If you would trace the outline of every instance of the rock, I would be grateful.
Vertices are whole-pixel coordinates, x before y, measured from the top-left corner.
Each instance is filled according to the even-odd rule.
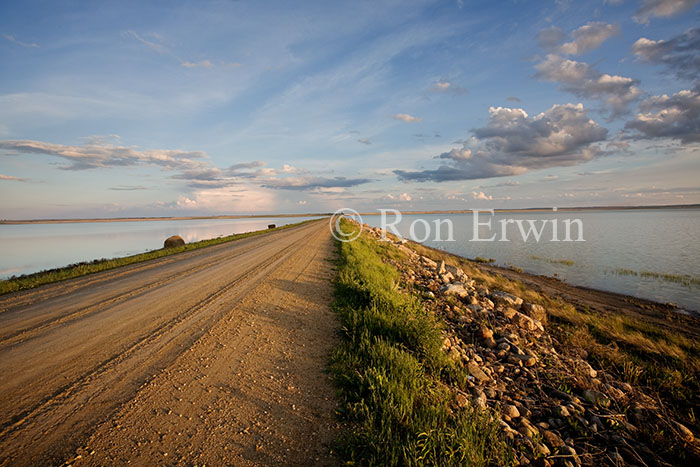
[[[459,392],[456,396],[456,402],[458,406],[458,407],[462,408],[467,406],[469,402],[467,398],[464,394],[460,393]]]
[[[597,371],[593,369],[589,363],[584,360],[575,360],[574,364],[576,371],[581,373],[588,377],[593,378],[597,378]]]
[[[580,464],[577,454],[574,448],[573,448],[569,446],[565,445],[561,447],[560,446],[558,454],[562,456],[567,456],[571,458],[576,464]]]
[[[486,339],[494,337],[493,336],[493,331],[486,326],[482,325],[480,329],[480,332],[482,339]]]
[[[490,349],[492,349],[496,347],[496,341],[491,337],[487,337],[489,338],[484,339],[484,346],[485,346]]]
[[[487,408],[486,401],[487,403],[487,398],[485,394],[482,390],[478,388],[474,388],[472,391],[472,402],[474,405],[476,407],[483,410]]]
[[[606,395],[601,392],[594,389],[589,389],[585,391],[583,395],[585,399],[594,404],[603,407],[608,407],[610,404],[610,399]]]
[[[517,310],[514,309],[510,307],[507,307],[501,310],[504,316],[510,320],[511,319],[515,316],[516,313],[518,313]]]
[[[440,290],[445,295],[452,295],[457,296],[461,298],[468,297],[469,293],[463,286],[462,284],[456,283],[452,283],[443,286]]]
[[[537,429],[530,423],[528,419],[521,417],[520,424],[517,431],[528,438],[532,438],[539,433]]]
[[[276,228],[276,224],[268,224],[268,229],[274,229]]]
[[[458,317],[458,323],[463,324],[467,324],[471,323],[472,320],[471,317],[470,317],[466,315],[462,315]]]
[[[429,258],[425,256],[421,256],[420,259],[426,266],[434,269],[438,266],[436,262]]]
[[[442,349],[445,350],[449,350],[452,344],[449,338],[450,337],[445,337],[445,339],[443,341]]]
[[[447,271],[457,277],[461,278],[465,280],[468,279],[468,278],[461,268],[455,266],[449,265],[446,264],[445,267]]]
[[[453,281],[454,280],[454,276],[451,273],[447,272],[440,276],[440,280],[445,284],[447,284]]]
[[[520,417],[520,413],[516,406],[511,404],[509,404],[504,406],[503,410],[503,414],[507,416],[512,419],[514,419]]]
[[[442,259],[437,267],[437,273],[440,275],[445,274],[446,270],[445,267],[445,263]]]
[[[547,319],[547,314],[545,308],[541,305],[529,303],[523,303],[521,308],[527,315],[536,320],[542,323],[546,323]]]
[[[567,407],[562,405],[558,405],[560,406],[555,407],[554,412],[558,417],[562,418],[566,418],[570,416],[570,415],[569,411]]]
[[[594,415],[590,417],[591,428],[595,427],[595,431],[601,431],[605,429],[605,428],[602,422],[599,417],[598,417]]]
[[[539,456],[544,457],[549,456],[551,452],[548,447],[545,444],[539,443],[535,445],[535,450],[538,455]]]
[[[524,301],[520,298],[502,291],[496,291],[491,293],[490,297],[493,302],[499,304],[505,305],[517,309],[519,309],[523,302]]]
[[[564,392],[560,391],[556,389],[552,389],[549,394],[552,397],[556,398],[560,400],[570,401],[572,400],[572,396]]]
[[[170,237],[165,240],[164,244],[164,248],[172,248],[181,246],[185,246],[185,242],[180,236],[176,235]]]
[[[529,355],[523,355],[512,353],[507,358],[508,363],[511,363],[516,365],[529,367],[534,366],[537,362],[537,358],[533,356]]]
[[[520,327],[529,331],[537,331],[544,332],[544,328],[540,322],[522,313],[516,311],[512,319],[512,321]]]
[[[565,446],[564,442],[560,436],[553,432],[548,430],[544,430],[542,434],[544,439],[546,443],[555,448],[559,448]]]
[[[691,430],[686,427],[680,423],[678,422],[674,422],[675,427],[677,430],[681,438],[682,439],[687,443],[693,443],[694,439],[694,435]]]
[[[470,361],[467,366],[467,368],[470,374],[477,379],[483,382],[485,382],[490,379],[481,369],[475,361]]]

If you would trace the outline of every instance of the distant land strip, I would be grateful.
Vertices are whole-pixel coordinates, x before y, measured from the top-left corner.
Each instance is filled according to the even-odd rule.
[[[196,216],[152,217],[97,218],[67,219],[38,219],[20,220],[0,219],[0,225],[29,224],[87,223],[108,222],[168,221],[187,220],[245,219],[313,217],[325,217],[333,215],[333,213],[299,213],[297,214],[272,214],[238,215]],[[618,206],[563,207],[557,207],[557,212],[566,211],[645,210],[680,209],[700,209],[700,204],[682,204],[678,205]],[[403,215],[438,214],[471,214],[474,209],[467,209],[463,210],[401,211]],[[533,208],[494,209],[493,212],[551,212],[554,207],[531,207]],[[378,211],[361,212],[360,215],[380,215],[382,212]],[[480,213],[490,209],[479,208]]]

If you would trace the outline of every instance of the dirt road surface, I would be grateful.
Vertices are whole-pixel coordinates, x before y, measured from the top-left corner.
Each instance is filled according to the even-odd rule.
[[[326,220],[79,278],[0,298],[0,465],[108,465],[118,463],[176,465],[333,465],[328,446],[339,432],[335,419],[334,391],[324,370],[339,324],[330,310],[333,245]]]

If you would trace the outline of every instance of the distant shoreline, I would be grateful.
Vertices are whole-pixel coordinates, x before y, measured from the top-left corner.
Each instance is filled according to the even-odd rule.
[[[305,217],[322,217],[331,215],[326,213],[320,214],[316,213],[309,214],[284,214],[262,215],[232,215],[210,216],[186,216],[164,217],[136,217],[114,218],[95,218],[73,219],[45,219],[23,220],[0,220],[0,225],[35,224],[51,224],[74,223],[96,223],[119,222],[165,221],[196,220],[240,219],[288,218]]]
[[[301,217],[325,217],[330,216],[334,213],[299,213],[297,214],[272,214],[238,215],[201,216],[145,217],[103,218],[55,219],[38,219],[16,220],[6,219],[0,220],[0,225],[35,224],[89,223],[123,222],[160,221],[205,220],[238,219],[290,218]],[[680,209],[700,209],[700,204],[689,204],[687,205],[623,206],[561,207],[557,207],[557,212],[604,211],[629,210],[657,210]],[[467,209],[463,210],[437,210],[415,211],[401,211],[402,215],[441,214],[471,214],[474,210]],[[493,209],[494,212],[508,213],[529,212],[552,212],[553,207],[536,207],[532,208],[504,209]],[[361,216],[374,215],[381,215],[379,211],[360,212]],[[479,211],[487,211],[487,209],[479,209]]]

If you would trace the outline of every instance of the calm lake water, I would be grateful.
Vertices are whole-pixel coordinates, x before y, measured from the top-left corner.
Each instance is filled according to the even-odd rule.
[[[273,223],[278,226],[305,221],[317,217],[225,219],[160,221],[108,222],[81,223],[0,225],[0,278],[29,273],[95,259],[121,257],[140,253],[161,248],[165,239],[173,235],[179,235],[188,243],[196,241],[263,229]]]
[[[700,311],[700,209],[671,209],[666,210],[628,210],[610,211],[502,213],[480,213],[478,220],[483,223],[491,219],[492,227],[479,226],[479,238],[487,238],[497,234],[497,240],[501,239],[501,219],[534,220],[537,230],[546,225],[539,243],[531,237],[524,242],[517,224],[508,224],[506,231],[507,241],[473,242],[473,214],[443,215],[406,215],[396,228],[403,236],[409,238],[410,225],[417,217],[430,222],[432,237],[422,243],[469,258],[481,257],[494,259],[496,264],[504,266],[513,265],[532,273],[558,277],[572,284],[621,293],[662,302],[672,302],[687,310]],[[563,241],[565,230],[564,219],[581,219],[584,242],[552,242],[552,221],[557,221],[559,239]],[[450,219],[454,226],[454,241],[435,241],[435,219]],[[380,227],[380,216],[365,216],[364,221],[370,225]],[[422,238],[425,233],[424,225],[415,224],[415,237]],[[572,239],[578,239],[577,227],[571,226]],[[447,230],[443,227],[443,238],[447,237]],[[524,221],[523,226],[528,230],[528,223]],[[387,222],[393,222],[390,215]]]

